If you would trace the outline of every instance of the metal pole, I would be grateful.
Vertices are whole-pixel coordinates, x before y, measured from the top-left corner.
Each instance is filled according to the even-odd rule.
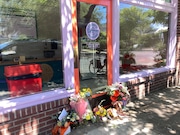
[[[95,63],[94,50],[94,43],[92,43],[93,45],[93,62],[94,74],[95,72]]]

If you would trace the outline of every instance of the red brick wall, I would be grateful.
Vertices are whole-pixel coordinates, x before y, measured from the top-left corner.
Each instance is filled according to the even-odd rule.
[[[149,94],[153,92],[163,90],[167,88],[175,85],[175,70],[172,71],[161,73],[154,75],[149,76],[131,80],[132,81],[127,82],[127,85],[130,91],[131,97],[132,100],[137,99],[141,99],[148,95]]]
[[[4,114],[0,114],[0,135],[26,135],[24,134],[33,135],[51,135],[51,131],[53,127],[56,122],[50,117],[56,114],[61,110],[64,108],[69,109],[69,102],[68,98],[64,99],[63,99],[46,103],[30,107],[24,109],[18,110]]]

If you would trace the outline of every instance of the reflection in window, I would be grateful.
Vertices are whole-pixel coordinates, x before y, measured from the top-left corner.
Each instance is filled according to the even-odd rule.
[[[171,0],[163,0],[166,2],[171,3]]]
[[[161,67],[166,65],[166,55],[168,40],[168,28],[169,14],[167,13],[155,10],[148,9],[121,3],[120,6],[120,70],[121,74],[139,71],[139,70],[153,68]]]
[[[80,85],[81,89],[87,87],[91,88],[93,92],[94,93],[95,93],[100,90],[104,89],[104,88],[107,84],[107,77],[106,73],[107,67],[107,60],[106,58],[107,54],[106,50],[107,50],[107,42],[106,21],[106,7],[98,5],[89,4],[81,2],[77,2],[78,7],[77,11],[78,21],[78,38],[79,48],[80,68]],[[95,22],[98,26],[100,30],[100,33],[98,37],[94,40],[90,40],[90,39],[86,34],[86,27],[89,22]]]
[[[171,3],[171,0],[150,0],[148,1],[159,2],[166,2]]]
[[[10,1],[2,0],[0,2],[0,58],[0,99],[19,96],[29,94],[50,90],[63,86],[62,58],[61,48],[62,43],[61,42],[59,4],[59,0],[49,1],[25,0],[20,2],[17,0]]]

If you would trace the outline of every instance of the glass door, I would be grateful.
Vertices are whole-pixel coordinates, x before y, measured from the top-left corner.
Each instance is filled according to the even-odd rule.
[[[112,64],[111,65],[112,60],[108,59],[112,54],[110,30],[110,25],[108,25],[108,21],[111,24],[110,18],[111,14],[109,13],[108,15],[108,8],[110,12],[110,1],[108,0],[104,1],[98,0],[100,1],[88,0],[78,0],[76,3],[76,9],[77,27],[78,39],[77,37],[78,45],[78,60],[79,83],[79,87],[80,89],[84,88],[88,88],[87,87],[92,89],[93,93],[95,93],[104,89],[112,80],[111,70]]]

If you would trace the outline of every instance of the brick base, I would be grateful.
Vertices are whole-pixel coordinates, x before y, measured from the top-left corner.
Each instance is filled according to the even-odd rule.
[[[50,117],[54,115],[55,115],[61,110],[64,108],[69,109],[69,99],[67,98],[65,99],[63,99],[50,102],[43,104],[38,105],[19,110],[15,110],[14,112],[10,112],[2,115],[1,113],[0,118],[0,134],[3,135],[26,135],[24,134],[33,135],[51,135],[51,131],[53,127],[56,122]]]

